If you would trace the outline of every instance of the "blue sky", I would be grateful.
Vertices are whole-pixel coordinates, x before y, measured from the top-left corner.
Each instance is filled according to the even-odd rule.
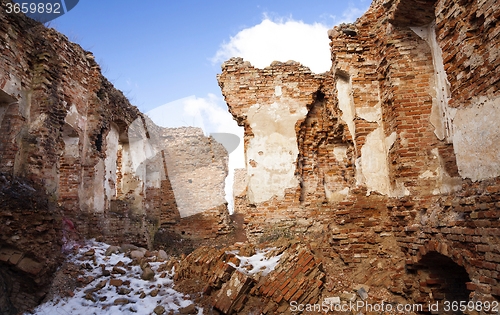
[[[347,20],[353,21],[369,7],[369,1],[188,1],[104,1],[80,0],[79,4],[71,11],[51,22],[51,26],[67,36],[85,49],[93,52],[106,77],[144,112],[148,111],[163,104],[190,96],[205,97],[210,93],[220,95],[215,75],[220,72],[220,61],[212,62],[222,44],[227,43],[240,32],[260,24],[266,17],[275,22],[288,20],[301,21],[306,24],[320,23],[328,28]],[[326,32],[323,37],[328,41]]]
[[[275,60],[282,61],[293,60],[298,61],[319,73],[329,70],[331,65],[327,30],[343,22],[352,22],[366,11],[370,4],[370,0],[324,1],[300,1],[296,0],[280,1],[259,1],[255,0],[239,1],[151,1],[145,2],[108,0],[104,1],[80,0],[77,6],[69,12],[51,22],[50,26],[67,36],[72,41],[93,53],[105,76],[128,97],[132,104],[148,115],[158,124],[165,127],[195,126],[202,128],[206,135],[213,133],[232,133],[242,138],[243,131],[232,118],[223,99],[216,77],[221,71],[221,63],[231,57],[242,57],[261,69]],[[236,167],[244,167],[243,148],[241,144],[230,156],[230,170]]]

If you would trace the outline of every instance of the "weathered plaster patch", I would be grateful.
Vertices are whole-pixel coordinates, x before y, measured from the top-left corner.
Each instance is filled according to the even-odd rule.
[[[44,113],[39,114],[37,117],[32,123],[29,127],[29,131],[30,133],[34,133],[41,129],[44,125],[46,120],[48,119],[48,115]]]
[[[119,131],[117,126],[112,123],[110,130],[106,138],[106,158],[104,162],[105,164],[105,177],[104,184],[107,200],[110,200],[116,196],[117,171],[116,168],[118,147]]]
[[[326,184],[325,186],[325,193],[326,197],[329,202],[339,202],[343,201],[350,191],[348,187],[345,187],[344,189],[334,192],[329,191],[326,187]]]
[[[103,179],[105,175],[105,168],[103,160],[100,159],[98,163],[94,166],[94,170],[95,178],[94,176],[93,195],[93,204],[89,205],[95,212],[104,212],[105,208],[105,193]]]
[[[347,146],[335,146],[333,149],[333,153],[334,155],[336,160],[340,162],[341,161],[347,160]]]
[[[426,179],[434,178],[437,177],[438,169],[437,169],[434,171],[427,170],[419,176],[419,178]]]
[[[282,93],[281,86],[276,86],[275,89],[275,96],[280,97],[282,96]]]
[[[380,106],[380,102],[376,107],[355,107],[356,115],[359,117],[369,122],[380,122],[382,119],[382,115]]]
[[[298,148],[295,127],[296,122],[307,115],[307,107],[290,98],[282,97],[274,103],[268,106],[255,105],[250,108],[247,117],[249,123],[255,136],[250,139],[246,152],[247,164],[252,160],[256,162],[256,167],[247,166],[249,179],[248,184],[248,198],[251,203],[259,203],[271,199],[274,195],[281,199],[284,195],[285,189],[295,187],[300,183],[295,176],[295,165],[298,154]]]
[[[3,91],[10,95],[10,96],[15,98],[18,99],[21,97],[21,93],[22,89],[21,80],[11,74],[9,74],[9,79],[5,84],[3,88]]]
[[[146,187],[160,187],[161,181],[165,176],[164,172],[161,172],[157,165],[152,165],[148,168],[148,159],[154,157],[155,151],[152,145],[146,135],[146,130],[141,119],[138,118],[128,126],[128,132],[127,136],[128,142],[120,142],[118,136],[117,141],[117,150],[121,150],[122,157],[121,164],[122,179],[120,183],[123,194],[131,194],[135,196],[131,201],[131,210],[136,213],[140,213],[142,201],[143,200]],[[151,172],[148,175],[148,170]]]
[[[462,189],[462,179],[458,177],[459,178],[454,178],[450,176],[446,171],[444,166],[444,162],[440,156],[437,148],[431,150],[431,152],[434,157],[434,159],[438,159],[438,167],[434,170],[427,170],[418,176],[422,179],[435,180],[435,187],[432,193],[435,195],[448,193]]]
[[[147,168],[146,175],[146,187],[153,188],[160,188],[161,185],[161,181],[164,176],[163,172],[158,168],[154,168],[154,169]]]
[[[122,152],[122,171],[123,177],[121,183],[121,189],[124,194],[129,194],[130,192],[137,191],[137,193],[141,193],[141,186],[142,188],[141,182],[136,175],[135,169],[133,165],[133,160],[131,156],[131,151],[129,143],[121,144]]]
[[[45,185],[47,194],[51,196],[56,197],[58,193],[59,185],[57,178],[58,178],[58,166],[55,164],[53,164],[50,170],[49,170],[45,173],[48,174],[48,180],[46,180]]]
[[[444,68],[444,64],[442,55],[442,51],[437,41],[435,28],[436,26],[434,21],[430,24],[425,26],[415,27],[410,27],[417,35],[427,42],[431,50],[434,69],[434,78],[435,80],[433,98],[430,120],[431,124],[435,127],[435,133],[438,139],[443,140],[444,138],[448,142],[452,142],[453,132],[452,122],[456,113],[456,109],[448,107],[448,103],[450,99],[450,85]]]
[[[146,135],[146,129],[145,129],[141,119],[135,119],[129,127],[129,135],[128,133],[130,155],[132,170],[141,180],[145,180],[145,173],[139,171],[139,167],[143,167],[143,163],[149,158],[153,157],[155,154],[154,150],[148,139]]]
[[[351,91],[349,80],[342,77],[337,77],[336,84],[339,109],[342,111],[342,117],[341,115],[342,120],[346,122],[350,133],[354,141],[355,130],[354,117],[355,113],[354,106],[350,91]]]
[[[394,131],[389,137],[384,137],[383,127],[379,127],[367,135],[365,144],[361,149],[361,157],[356,160],[356,177],[358,185],[363,184],[367,185],[367,193],[374,191],[387,195],[392,195],[389,177],[388,160],[388,153],[396,139],[396,134]]]
[[[495,177],[500,175],[500,97],[493,99],[482,97],[472,105],[473,106],[458,111],[453,122],[454,130],[453,144],[460,175],[464,178],[469,178],[474,181],[482,180]]]
[[[22,88],[21,80],[9,73],[9,80],[5,84],[0,94],[0,105],[7,105],[5,106],[0,106],[0,123],[2,122],[4,113],[1,111],[7,110],[9,104],[18,103],[18,107],[19,113],[24,119],[29,119],[30,115],[31,93]]]
[[[65,122],[72,126],[75,130],[85,130],[86,126],[87,118],[79,113],[76,108],[75,104],[72,104],[65,118]]]
[[[78,134],[69,124],[65,124],[63,127],[63,140],[65,144],[64,154],[73,157],[79,157],[79,138]]]

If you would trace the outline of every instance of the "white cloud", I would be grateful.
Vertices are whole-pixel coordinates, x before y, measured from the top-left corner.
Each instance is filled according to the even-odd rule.
[[[207,134],[214,132],[236,133],[239,129],[235,120],[234,121],[232,116],[227,109],[227,105],[222,98],[210,93],[205,98],[192,96],[184,99],[183,104],[184,114],[188,117],[194,118],[202,124],[204,131]]]
[[[339,23],[351,23],[355,22],[356,19],[360,17],[368,10],[369,6],[369,5],[364,8],[359,8],[354,6],[352,2],[349,2],[348,8],[342,12],[342,17]]]
[[[223,43],[220,48],[212,59],[213,63],[221,63],[232,57],[241,57],[245,60],[250,61],[255,67],[262,68],[269,66],[271,62],[276,60],[284,62],[290,60],[295,60],[310,68],[313,72],[320,73],[330,70],[331,65],[329,41],[327,33],[328,27],[320,23],[308,24],[290,19],[285,22],[280,20],[276,22],[266,18],[260,24],[243,30],[230,39],[228,43]]]
[[[190,96],[170,102],[155,108],[145,113],[159,126],[172,128],[186,126],[202,127],[200,121],[196,121],[196,117],[189,116],[184,113],[184,105],[188,100],[196,98],[195,96]]]

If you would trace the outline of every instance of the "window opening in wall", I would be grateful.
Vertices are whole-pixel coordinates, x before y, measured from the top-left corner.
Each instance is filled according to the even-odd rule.
[[[102,152],[103,138],[105,130],[105,129],[106,128],[102,127],[100,132],[101,133],[97,134],[95,142],[96,149],[98,152]]]

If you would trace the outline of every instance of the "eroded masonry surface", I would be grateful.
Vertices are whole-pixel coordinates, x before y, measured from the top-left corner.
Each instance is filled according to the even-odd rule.
[[[153,250],[172,239],[211,240],[232,238],[243,227],[249,241],[222,248],[200,247],[182,259],[162,257],[167,267],[177,266],[176,284],[187,293],[204,292],[196,299],[208,314],[291,313],[290,303],[321,303],[326,297],[345,303],[352,301],[423,304],[419,313],[429,313],[431,303],[450,301],[498,302],[500,298],[500,39],[500,2],[492,0],[374,0],[368,11],[353,24],[342,24],[329,31],[332,61],[332,70],[318,75],[296,61],[276,61],[262,70],[237,57],[225,62],[217,78],[231,114],[244,130],[246,168],[235,171],[234,195],[236,219],[230,218],[224,196],[224,180],[228,173],[228,155],[224,147],[195,128],[160,128],[150,121],[104,78],[92,54],[53,30],[20,15],[0,14],[0,255],[0,313],[14,314],[37,305],[46,295],[54,273],[73,243],[92,238],[115,245],[130,243]],[[250,274],[234,267],[240,258],[271,249],[271,254],[284,257],[269,274]],[[155,260],[159,253],[142,259]]]
[[[450,299],[452,286],[463,288],[462,295],[475,300],[496,300],[499,293],[498,268],[499,166],[500,63],[498,56],[500,45],[499,4],[495,1],[374,1],[368,11],[353,24],[343,24],[329,31],[332,60],[331,72],[316,75],[307,68],[292,61],[275,62],[265,69],[256,69],[240,58],[233,58],[223,64],[218,80],[230,111],[245,131],[246,177],[247,185],[246,198],[236,197],[235,209],[244,214],[249,238],[256,240],[271,233],[292,231],[314,235],[322,240],[320,247],[336,262],[362,276],[357,282],[381,285],[410,301],[426,302]],[[459,287],[447,272],[437,272],[444,267],[463,270]],[[376,275],[392,269],[390,280]],[[327,286],[335,278],[326,274]],[[384,257],[393,257],[388,261],[377,264]]]
[[[200,129],[191,127],[172,129],[157,127],[104,78],[92,54],[71,42],[63,35],[19,14],[6,14],[2,3],[0,18],[0,188],[2,201],[0,215],[0,314],[12,313],[36,306],[44,296],[53,273],[61,262],[66,249],[73,243],[92,238],[110,243],[131,243],[152,248],[157,231],[178,234],[188,238],[202,239],[228,233],[229,227],[227,206],[224,197],[224,180],[227,174],[228,155],[223,146],[211,138],[207,138]]]

